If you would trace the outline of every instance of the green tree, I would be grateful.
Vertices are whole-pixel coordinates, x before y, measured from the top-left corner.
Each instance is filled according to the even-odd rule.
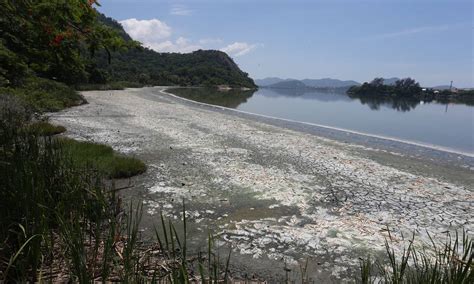
[[[397,95],[402,96],[412,96],[420,93],[421,92],[421,88],[418,82],[411,78],[405,78],[396,81],[394,91]]]
[[[109,55],[111,50],[115,50],[123,48],[135,42],[126,42],[112,29],[100,23],[97,19],[98,13],[94,7],[99,4],[94,0],[0,0],[0,32],[2,36],[2,46],[0,52],[0,60],[4,61],[14,57],[17,64],[9,65],[2,65],[1,75],[3,80],[17,85],[24,73],[17,73],[17,69],[24,65],[35,74],[42,77],[58,80],[70,84],[87,81],[89,76],[87,68],[90,63],[90,58],[97,50],[105,49]],[[8,51],[13,52],[15,56],[10,55]]]
[[[370,82],[370,86],[371,85],[376,88],[381,87],[384,85],[384,78],[378,77],[375,78]]]

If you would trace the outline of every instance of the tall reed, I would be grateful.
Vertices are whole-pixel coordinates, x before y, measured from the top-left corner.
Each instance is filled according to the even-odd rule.
[[[414,246],[414,236],[410,241],[408,247],[404,249],[400,255],[397,255],[391,245],[389,238],[385,242],[385,248],[386,258],[375,260],[368,258],[361,260],[360,273],[360,277],[359,282],[364,284],[373,283],[389,283],[393,284],[410,283],[451,283],[455,284],[474,283],[474,242],[465,229],[460,236],[457,231],[453,237],[448,231],[446,234],[446,241],[441,245],[431,238],[431,244],[426,248],[419,249]]]

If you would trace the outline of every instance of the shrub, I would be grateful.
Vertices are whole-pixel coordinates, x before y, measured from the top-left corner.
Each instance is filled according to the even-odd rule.
[[[85,99],[73,89],[64,84],[43,78],[31,77],[26,80],[23,86],[16,88],[0,88],[0,93],[13,95],[13,96],[17,97],[29,106],[34,112],[52,112],[61,110],[65,108],[80,105],[86,103]]]
[[[146,171],[146,165],[141,161],[135,158],[129,157],[115,153],[113,149],[109,146],[90,142],[81,142],[66,138],[60,140],[63,148],[71,158],[74,163],[75,164],[80,167],[87,167],[91,166],[99,171],[100,173],[105,175],[110,178],[127,178],[142,173]]]
[[[58,125],[53,125],[46,121],[38,121],[27,126],[28,131],[34,134],[41,136],[51,136],[56,135],[62,133],[66,131],[66,128],[62,126]]]

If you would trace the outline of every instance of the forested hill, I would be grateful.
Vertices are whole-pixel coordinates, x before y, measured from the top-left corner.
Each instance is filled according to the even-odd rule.
[[[199,50],[192,53],[159,53],[147,48],[141,47],[140,48],[130,49],[126,51],[112,52],[111,61],[109,64],[107,53],[103,52],[98,55],[95,60],[98,68],[103,74],[108,81],[129,81],[152,85],[182,85],[186,86],[223,85],[227,85],[235,87],[242,87],[255,88],[256,86],[253,80],[245,72],[241,71],[237,65],[226,53],[215,50]],[[99,18],[102,23],[117,30],[122,37],[127,41],[131,40],[130,36],[126,33],[120,24],[115,20],[100,14]]]

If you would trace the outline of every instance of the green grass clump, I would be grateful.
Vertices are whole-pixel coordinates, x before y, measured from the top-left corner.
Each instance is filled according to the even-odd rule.
[[[33,123],[29,125],[27,129],[32,133],[41,136],[51,136],[56,135],[62,133],[66,131],[66,128],[62,126],[58,125],[54,125],[46,121],[39,121]]]
[[[20,87],[14,88],[8,87],[4,88],[0,88],[0,93],[12,95],[18,98],[26,104],[31,109],[36,112],[53,112],[61,110],[65,108],[80,105],[86,102],[84,98],[75,90],[62,83],[46,79],[36,77],[32,77],[25,80],[24,84]]]
[[[139,253],[129,241],[124,242],[129,251],[124,260],[116,253],[115,244],[127,232],[133,231],[136,237],[137,226],[127,227],[130,217],[121,218],[121,203],[115,195],[116,190],[106,185],[103,175],[88,165],[79,165],[70,154],[82,154],[71,150],[66,145],[81,145],[72,142],[66,143],[61,139],[38,135],[28,130],[31,124],[31,111],[17,97],[0,95],[0,229],[0,268],[0,283],[57,282],[90,283],[99,276],[106,281],[112,273],[118,278],[122,269],[117,263],[132,263],[131,259]],[[93,155],[114,154],[110,147],[96,145],[92,147],[77,147],[90,150],[81,153]]]
[[[369,258],[362,260],[360,267],[360,283],[366,284],[377,283],[397,284],[433,283],[461,284],[474,283],[474,242],[468,231],[463,231],[462,235],[456,233],[454,237],[447,232],[446,241],[440,246],[431,238],[431,244],[422,248],[417,248],[413,245],[414,237],[410,240],[408,248],[405,248],[402,254],[397,255],[387,239],[385,243],[386,258],[373,261]]]
[[[63,148],[71,158],[75,164],[81,167],[91,166],[103,174],[110,178],[127,178],[142,173],[146,171],[146,165],[138,159],[118,154],[109,146],[90,142],[82,142],[70,139],[61,139],[61,143]]]
[[[67,236],[83,237],[80,232],[92,230],[102,222],[103,218],[109,218],[109,201],[105,196],[106,189],[101,184],[102,177],[93,172],[75,167],[61,149],[57,139],[50,137],[42,137],[23,130],[28,128],[30,114],[27,108],[15,97],[0,95],[0,225],[0,234],[0,282],[42,282],[38,280],[42,267],[50,265],[57,254],[81,257],[78,251],[74,252],[65,244],[57,244],[57,238],[60,228],[67,230],[59,224],[81,224],[82,228],[74,234],[68,230]],[[66,267],[70,262],[63,262]]]

